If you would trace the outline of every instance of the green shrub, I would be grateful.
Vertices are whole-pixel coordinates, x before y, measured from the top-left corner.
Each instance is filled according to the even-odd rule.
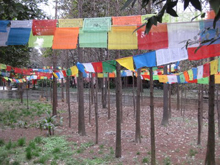
[[[32,141],[29,143],[29,147],[32,149],[36,149],[36,145],[34,141]]]
[[[11,139],[5,146],[6,149],[9,150],[12,148],[12,144]]]
[[[21,147],[25,145],[26,141],[26,139],[24,138],[20,138],[21,139],[18,139],[17,143],[19,144],[17,145]]]
[[[42,137],[38,136],[36,137],[35,137],[34,141],[39,144],[40,143],[42,142]]]
[[[60,148],[57,147],[53,149],[55,150],[52,151],[52,153],[60,153],[61,152]]]
[[[0,146],[3,146],[5,143],[3,139],[0,139]]]
[[[30,160],[31,158],[32,160],[32,152],[30,147],[27,147],[26,150],[26,159]]]
[[[149,158],[148,157],[144,157],[142,161],[142,163],[149,163]]]

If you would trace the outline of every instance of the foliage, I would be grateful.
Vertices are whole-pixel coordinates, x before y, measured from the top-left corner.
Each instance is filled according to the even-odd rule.
[[[40,103],[33,101],[29,101],[29,109],[27,109],[26,101],[21,105],[19,100],[11,100],[3,99],[1,100],[0,101],[1,108],[0,115],[0,124],[2,127],[9,126],[13,128],[19,126],[17,127],[27,128],[33,126],[35,126],[35,122],[33,119],[34,117],[39,116],[39,117],[43,115],[47,112],[50,112],[51,110],[51,105]]]
[[[0,20],[22,20],[37,19],[41,19],[45,18],[45,15],[41,9],[39,9],[39,3],[43,3],[46,5],[48,0],[20,0],[22,1],[14,0],[0,0]],[[26,66],[29,62],[29,49],[27,45],[22,46],[18,45],[20,46],[12,46],[2,47],[0,50],[0,63],[2,63],[13,66],[14,67],[19,67]]]
[[[142,163],[149,163],[149,157],[144,157],[142,161]]]
[[[48,112],[46,118],[42,119],[39,124],[41,131],[43,129],[47,129],[48,130],[48,134],[50,135],[54,135],[55,124],[56,120],[56,116],[51,116]]]
[[[18,142],[18,146],[24,146],[26,142],[26,139],[24,138],[20,138],[19,140],[18,138],[17,144]]]
[[[177,13],[176,12],[173,8],[177,6],[178,1],[165,0],[159,1],[157,0],[153,0],[153,5],[155,6],[159,4],[163,4],[163,7],[162,8],[158,13],[157,15],[151,17],[146,20],[147,22],[143,24],[140,28],[145,26],[145,33],[147,33],[148,34],[150,30],[153,25],[157,26],[157,22],[162,23],[162,18],[165,12],[169,14],[174,17],[178,17]],[[216,15],[213,22],[213,27],[215,30],[216,23],[220,18],[220,1],[218,0],[210,0],[209,3],[213,10],[215,11]],[[202,6],[200,1],[198,0],[184,0],[184,11],[189,5],[190,2],[194,8],[200,11],[202,11]],[[215,37],[208,40],[205,40],[201,42],[201,45],[203,45],[206,43],[211,41],[210,45],[211,44],[215,42],[215,41],[220,39],[219,37]],[[130,5],[132,2],[132,8],[136,2],[136,0],[127,0],[122,9],[124,9]],[[142,8],[146,7],[147,6],[152,4],[148,3],[151,1],[149,0],[143,0],[142,3]],[[199,15],[203,18],[205,15],[206,14],[202,13]],[[188,45],[188,41],[186,44],[186,48]],[[201,46],[197,48],[199,49]],[[164,5],[163,3],[165,1]],[[191,18],[194,19],[196,18]]]

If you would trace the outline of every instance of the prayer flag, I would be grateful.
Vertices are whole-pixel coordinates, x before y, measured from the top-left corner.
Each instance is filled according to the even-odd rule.
[[[169,48],[181,48],[185,47],[186,43],[186,41],[190,39],[190,40],[194,41],[194,37],[197,36],[200,30],[199,22],[185,22],[183,23],[171,23],[167,25],[168,27],[168,34]],[[200,45],[196,44],[195,47]]]
[[[58,75],[57,74],[53,72],[53,76],[56,78],[58,78]]]
[[[168,37],[167,28],[167,24],[159,24],[156,26],[153,25],[149,33],[147,34],[145,34],[145,27],[137,30],[138,38],[138,49],[143,50],[155,50],[165,48],[169,47],[168,46]]]
[[[70,67],[71,72],[71,76],[74,76],[78,74],[78,70],[77,66],[74,66]]]
[[[7,32],[7,27],[10,21],[8,20],[0,20],[0,32],[4,32],[3,33]]]
[[[83,27],[83,31],[94,32],[107,32],[111,30],[111,17],[99,17],[97,18],[85,18],[84,20]]]
[[[102,73],[103,71],[103,69],[102,62],[93,62],[92,64],[96,73]]]
[[[133,31],[138,27],[134,26],[124,26],[122,27],[112,27],[112,29],[108,34],[108,49],[138,49],[137,42],[137,34]]]
[[[180,82],[181,83],[185,83],[186,82],[185,77],[183,73],[181,73],[179,74]]]
[[[132,70],[130,71],[134,71],[133,57],[126,57],[124,58],[116,59],[116,60],[119,64],[127,69]]]
[[[57,20],[33,20],[32,31],[33,31],[33,35],[54,35],[54,34],[56,27]]]
[[[156,54],[157,66],[168,64],[174,62],[181,61],[187,59],[188,59],[188,57],[187,50],[184,48],[169,48],[167,49],[161,49],[156,51]]]
[[[52,47],[53,40],[53,36],[33,36],[32,31],[30,34],[28,45],[30,47],[45,48]]]
[[[188,48],[189,60],[197,60],[212,57],[219,56],[220,54],[220,40],[216,40],[215,42],[210,45],[209,46],[210,42],[205,43],[204,45],[197,50],[197,52],[195,52],[197,48],[197,46],[192,47]],[[220,28],[220,22],[219,20],[216,24],[216,29],[214,29],[212,28],[213,20],[203,20],[205,21],[200,21],[200,32],[201,30],[200,39],[201,41],[206,40],[208,40],[215,37],[215,35],[219,32],[216,30]],[[206,29],[209,28],[208,30]]]
[[[133,56],[133,59],[137,70],[138,69],[144,67],[152,67],[156,66],[156,55],[155,51],[151,51],[151,52],[146,53],[135,56]]]
[[[6,45],[24,45],[28,43],[29,38],[31,30],[31,28],[11,28],[8,36],[8,41],[7,39]]]
[[[210,74],[212,75],[217,74],[218,70],[218,59],[211,61],[210,64],[210,70],[211,68]]]
[[[185,71],[183,72],[185,79],[185,81],[188,82],[189,80],[189,76],[187,71]]]
[[[9,26],[7,29],[6,27],[6,32],[0,32],[0,46],[7,46],[6,43],[7,42],[10,29]]]
[[[168,83],[170,84],[177,83],[178,82],[177,77],[176,75],[167,75],[168,79]]]
[[[193,76],[193,70],[191,69],[189,70],[188,71],[189,81],[192,81],[194,79]]]
[[[11,28],[30,28],[31,30],[32,26],[32,20],[14,20],[16,21],[11,21]]]
[[[197,79],[197,70],[199,69],[195,68],[192,68],[193,74],[193,79]]]
[[[210,63],[205,63],[203,66],[203,77],[208,77],[210,74]]]
[[[93,65],[90,63],[82,63],[84,66],[86,71],[89,72],[95,72]]]
[[[199,79],[203,78],[203,65],[199,66],[197,68],[197,79]]]
[[[114,60],[110,60],[102,62],[103,68],[103,72],[109,72],[107,73],[111,72],[110,73],[115,71],[116,69],[116,61]]]
[[[77,18],[73,19],[60,19],[58,20],[59,24],[59,27],[63,27],[61,28],[66,27],[82,27],[83,25],[83,19],[81,18]]]
[[[209,77],[205,77],[205,78],[198,79],[198,84],[209,84]]]
[[[79,45],[80,47],[93,48],[107,48],[107,32],[89,32],[85,31],[85,32],[82,30],[80,30],[79,37]]]
[[[76,49],[78,41],[79,28],[56,28],[54,37],[53,44],[52,48],[55,49]]]
[[[167,75],[161,75],[157,76],[159,77],[159,82],[163,83],[167,83],[168,82],[168,78]]]
[[[112,17],[113,26],[114,25],[140,25],[141,23],[141,15],[137,15],[133,16],[126,16]]]
[[[220,75],[218,74],[216,74],[215,77],[215,84],[220,84]]]

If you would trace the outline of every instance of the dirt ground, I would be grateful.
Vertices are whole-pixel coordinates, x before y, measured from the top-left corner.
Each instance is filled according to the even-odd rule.
[[[169,164],[191,164],[195,165],[204,163],[206,153],[207,135],[208,130],[207,123],[207,105],[204,106],[204,115],[201,145],[197,145],[197,113],[196,104],[186,104],[184,114],[182,116],[180,111],[176,110],[176,105],[172,104],[172,116],[167,127],[161,126],[162,116],[163,112],[161,100],[154,100],[155,104],[155,121],[156,153],[157,164],[165,164],[168,162],[172,162]],[[145,158],[150,160],[150,152],[151,148],[150,143],[150,113],[149,100],[142,100],[141,107],[141,144],[136,144],[134,140],[135,138],[135,128],[134,107],[123,106],[122,140],[122,157],[112,162],[111,164],[142,164],[143,159]],[[85,110],[86,136],[79,136],[77,124],[78,124],[78,107],[77,103],[71,103],[72,125],[70,129],[68,126],[68,121],[67,104],[59,101],[58,110],[62,110],[60,114],[64,119],[63,126],[56,127],[55,135],[65,135],[71,141],[78,143],[95,142],[95,125],[94,106],[92,106],[92,116],[90,125],[88,114],[89,107],[88,103],[85,103]],[[82,158],[91,158],[100,156],[98,153],[100,145],[103,145],[106,150],[111,147],[115,150],[116,112],[115,104],[111,104],[111,118],[109,121],[107,115],[107,109],[103,109],[99,104],[99,144],[91,147],[90,150],[95,151],[92,153],[87,150],[78,156]],[[6,140],[16,140],[25,136],[28,141],[39,135],[46,136],[46,131],[41,132],[39,129],[31,128],[25,129],[17,128],[15,129],[11,129],[1,130],[0,137]],[[216,120],[216,164],[220,164],[220,138],[217,137],[217,118]]]

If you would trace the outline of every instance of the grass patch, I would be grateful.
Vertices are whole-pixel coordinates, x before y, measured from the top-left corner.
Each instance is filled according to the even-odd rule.
[[[21,147],[25,145],[26,141],[26,139],[24,138],[20,138],[20,140],[19,138],[17,142],[18,146],[20,146]]]

